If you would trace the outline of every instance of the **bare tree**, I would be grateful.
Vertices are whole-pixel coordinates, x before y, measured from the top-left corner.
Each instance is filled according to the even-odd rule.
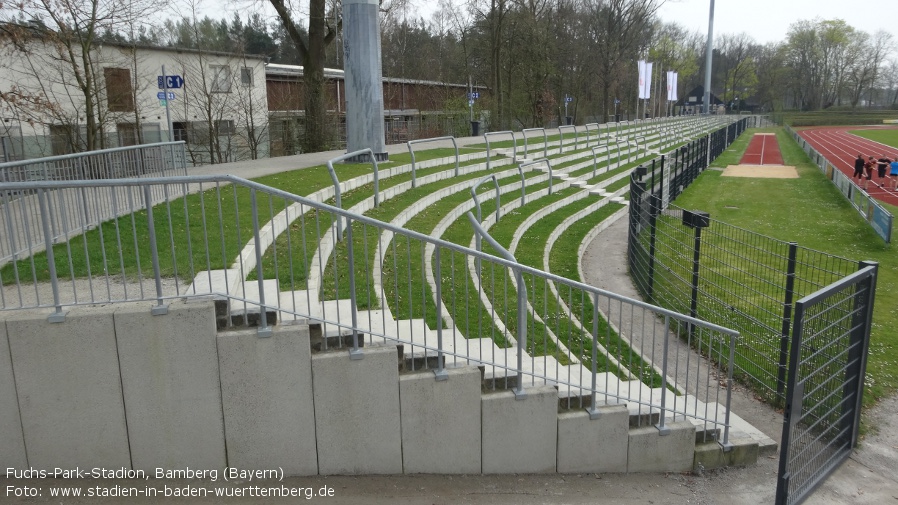
[[[323,151],[330,147],[327,136],[324,64],[326,60],[326,48],[336,37],[340,24],[334,25],[331,18],[326,15],[326,0],[310,0],[308,18],[308,39],[304,38],[299,19],[294,15],[301,10],[292,0],[269,0],[276,12],[281,23],[298,50],[304,67],[303,80],[305,96],[305,135],[301,146],[305,152]]]
[[[7,106],[25,107],[22,113],[37,122],[59,126],[57,132],[67,132],[70,148],[92,150],[104,147],[103,133],[111,115],[107,85],[109,81],[108,64],[103,58],[122,56],[114,51],[100,51],[103,33],[113,34],[151,19],[163,3],[146,0],[23,0],[6,6],[2,11],[3,39],[6,50],[12,52],[21,63],[16,70],[26,76],[30,89],[4,90],[0,92],[16,98],[15,102],[6,99]],[[115,89],[119,99],[129,101],[121,89]],[[31,19],[26,27],[15,22],[24,18]],[[126,77],[119,74],[112,81],[119,83]],[[130,100],[133,110],[133,95]]]

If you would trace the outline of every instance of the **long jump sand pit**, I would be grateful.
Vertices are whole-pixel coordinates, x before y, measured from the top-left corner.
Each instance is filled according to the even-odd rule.
[[[799,176],[794,166],[780,165],[731,165],[722,171],[722,176],[727,177],[773,178],[789,179],[798,178]]]

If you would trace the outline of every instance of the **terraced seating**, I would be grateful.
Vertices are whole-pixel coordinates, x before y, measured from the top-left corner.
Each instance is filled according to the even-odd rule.
[[[355,214],[364,214],[438,238],[443,237],[461,245],[473,245],[475,236],[461,218],[475,206],[467,196],[452,206],[453,196],[466,193],[484,175],[496,176],[504,216],[526,207],[533,207],[524,223],[517,228],[509,247],[514,251],[532,224],[555,212],[561,221],[540,255],[543,269],[548,265],[550,245],[564,229],[605,206],[625,203],[627,174],[640,161],[668,146],[680,140],[704,133],[710,126],[694,119],[679,120],[653,130],[651,124],[619,125],[612,131],[591,130],[585,141],[573,135],[558,135],[557,145],[546,135],[543,143],[527,143],[527,152],[517,155],[517,140],[509,148],[498,144],[493,151],[496,156],[487,159],[485,152],[458,157],[459,175],[455,176],[454,158],[442,158],[417,164],[415,185],[411,179],[412,166],[405,165],[380,171],[379,207],[371,194],[343,200]],[[440,322],[411,316],[431,314],[436,290],[432,244],[423,251],[422,264],[426,296],[417,309],[392,305],[381,282],[384,271],[383,262],[375,259],[387,257],[394,236],[386,230],[369,256],[371,260],[370,276],[376,300],[370,301],[368,310],[358,312],[359,322],[370,334],[411,343],[406,352],[408,361],[425,361],[440,351],[497,364],[514,362],[515,350],[506,346],[515,344],[514,331],[500,317],[488,322],[497,338],[470,338],[456,323],[458,312],[444,313]],[[329,261],[347,241],[340,241],[336,221],[324,223],[331,229],[321,234],[309,263],[307,282],[299,289],[284,289],[277,295],[277,280],[265,280],[262,284],[266,300],[276,300],[283,317],[296,312],[336,325],[353,311],[349,299],[328,299],[338,294],[336,289],[324,294],[326,280],[333,272],[333,263]],[[532,382],[565,382],[572,386],[559,395],[575,396],[582,393],[575,378],[591,375],[582,369],[582,361],[549,331],[556,354],[526,355],[523,360],[528,376],[543,378]],[[231,269],[215,275],[227,279],[228,292],[250,305],[261,302],[257,280],[239,281],[237,272],[251,272],[255,268],[254,241],[250,241]],[[309,211],[296,205],[286,208],[261,230],[262,250],[269,250],[291,225]],[[339,183],[340,191],[366,190],[373,182],[373,173]],[[434,229],[416,229],[414,218],[425,211],[445,216]],[[615,380],[607,379],[606,389],[615,390],[630,374],[615,363]],[[332,201],[337,192],[335,188],[324,188],[308,196],[318,201]],[[478,300],[485,314],[496,313],[490,295],[482,290]],[[629,395],[639,391],[651,403],[652,388],[630,385],[621,390]],[[478,283],[473,260],[467,268],[468,282]],[[389,203],[411,195],[424,195],[398,207]],[[494,366],[486,377],[503,378],[509,373]],[[515,160],[521,165],[535,164],[526,174],[511,166]],[[533,317],[533,307],[528,308],[529,317],[537,324],[545,325],[541,317]],[[541,153],[545,164],[539,165],[529,151]],[[446,233],[452,227],[468,229],[456,236]],[[489,214],[483,222],[489,227],[496,219]],[[554,299],[559,296],[553,284],[548,291]],[[518,198],[523,179],[525,199]],[[195,290],[211,289],[196,284]],[[604,151],[596,145],[612,146]],[[232,311],[247,310],[234,305]]]

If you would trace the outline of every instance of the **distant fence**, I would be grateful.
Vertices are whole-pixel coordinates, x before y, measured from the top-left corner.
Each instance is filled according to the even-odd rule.
[[[875,231],[886,243],[890,243],[891,233],[894,216],[888,211],[874,198],[857,186],[854,182],[831,163],[795,131],[787,126],[786,130],[808,155],[811,159],[832,182]]]

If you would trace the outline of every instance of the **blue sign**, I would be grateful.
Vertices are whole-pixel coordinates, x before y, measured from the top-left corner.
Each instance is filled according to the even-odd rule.
[[[872,215],[869,220],[876,233],[886,242],[889,243],[891,238],[891,233],[893,217],[891,214],[879,205],[874,203],[872,207]]]
[[[573,97],[567,96],[565,98],[565,102],[571,102],[573,101]]]
[[[469,99],[474,100],[472,99],[477,99],[480,97],[480,93],[478,92],[471,92],[473,93],[469,93]]]
[[[178,89],[183,87],[184,80],[181,76],[177,75],[168,75],[166,76],[157,76],[157,84],[159,89]]]
[[[161,100],[165,100],[166,98],[166,93],[164,92],[158,92],[157,95],[157,99]],[[175,100],[175,93],[173,92],[168,92],[167,97],[168,100]]]

